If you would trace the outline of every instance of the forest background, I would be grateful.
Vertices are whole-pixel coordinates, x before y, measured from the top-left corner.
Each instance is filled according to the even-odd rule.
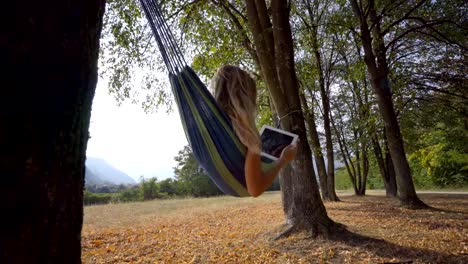
[[[321,184],[327,184],[325,179],[332,180],[337,189],[353,189],[356,194],[363,195],[366,189],[387,189],[387,194],[396,195],[395,171],[384,126],[384,121],[378,107],[378,99],[372,89],[372,77],[366,59],[365,45],[369,44],[376,55],[377,66],[383,67],[388,79],[394,111],[404,143],[405,158],[408,160],[414,185],[419,189],[466,188],[468,181],[468,100],[466,50],[467,4],[463,1],[369,1],[366,5],[356,6],[354,1],[304,0],[291,2],[290,20],[294,44],[296,71],[300,86],[300,95],[310,143],[314,156],[316,177]],[[163,3],[162,7],[186,57],[191,61],[191,65],[207,84],[219,66],[226,64],[238,65],[251,72],[260,88],[258,126],[275,123],[277,117],[254,51],[253,37],[249,27],[244,1],[190,1],[173,1]],[[130,100],[140,104],[147,112],[163,106],[171,109],[173,100],[165,78],[153,72],[165,72],[155,45],[148,23],[137,2],[130,0],[116,0],[107,2],[101,46],[101,75],[107,79],[110,93],[120,102]],[[142,179],[140,185],[101,188],[88,186],[85,203],[94,203],[162,198],[176,195],[207,196],[220,194],[194,159],[189,147],[185,147],[176,158],[175,179]],[[362,17],[369,17],[370,40],[363,39]],[[146,97],[134,97],[134,91],[146,91]],[[337,169],[332,165],[341,161],[345,166]],[[280,188],[277,181],[271,189]],[[329,170],[337,174],[330,177]],[[93,195],[93,193],[114,193]]]

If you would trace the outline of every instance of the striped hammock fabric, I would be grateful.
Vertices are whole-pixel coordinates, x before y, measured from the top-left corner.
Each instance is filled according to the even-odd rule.
[[[235,134],[229,117],[220,109],[215,100],[207,88],[192,69],[187,65],[162,14],[159,4],[154,0],[140,0],[152,30],[159,49],[169,72],[169,79],[178,108],[185,133],[194,155],[214,183],[226,194],[239,197],[249,196],[246,186],[244,170],[245,157],[247,149],[239,140]],[[262,169],[266,170],[271,166],[272,161],[262,157]]]

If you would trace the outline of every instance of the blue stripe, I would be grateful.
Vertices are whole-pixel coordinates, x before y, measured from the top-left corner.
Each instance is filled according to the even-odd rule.
[[[226,166],[233,176],[245,187],[246,187],[244,166],[246,153],[239,150],[235,142],[236,138],[229,137],[228,133],[216,114],[210,106],[210,105],[215,107],[217,113],[224,118],[224,122],[228,123],[232,131],[232,125],[230,119],[219,107],[211,94],[191,68],[186,67],[182,73],[182,77],[187,86],[193,88],[189,90],[194,102],[202,117],[210,135],[216,146],[218,152]]]
[[[239,194],[230,187],[223,179],[217,170],[215,165],[211,159],[210,154],[204,143],[203,136],[200,132],[195,121],[195,119],[184,94],[180,83],[178,77],[174,75],[170,75],[169,78],[171,79],[172,87],[174,91],[174,95],[178,98],[179,104],[178,103],[180,113],[183,117],[183,121],[185,121],[185,126],[187,130],[186,134],[191,145],[192,150],[195,157],[210,177],[213,182],[226,194],[234,196],[239,196]],[[198,110],[199,104],[203,104],[196,100],[193,100]],[[211,117],[213,121],[218,119]],[[206,124],[206,117],[203,118]],[[191,85],[187,87],[193,87]],[[189,89],[191,92],[193,89]],[[218,145],[218,142],[214,142]],[[222,156],[224,160],[224,156]]]

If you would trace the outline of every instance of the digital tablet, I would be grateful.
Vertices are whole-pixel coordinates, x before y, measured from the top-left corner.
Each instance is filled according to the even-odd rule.
[[[276,128],[269,126],[265,125],[260,129],[260,134],[262,145],[262,150],[261,155],[271,159],[276,160],[280,158],[283,149],[287,146],[296,142],[298,138],[298,135],[291,133],[287,131]]]

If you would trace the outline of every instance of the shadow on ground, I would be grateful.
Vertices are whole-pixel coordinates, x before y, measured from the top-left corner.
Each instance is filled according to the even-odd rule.
[[[418,263],[422,262],[427,263],[468,263],[468,255],[456,255],[424,249],[402,246],[380,239],[370,237],[348,231],[344,231],[344,232],[330,239],[332,241],[341,243],[353,247],[359,248],[363,250],[372,252],[377,256],[388,259],[398,259],[391,262],[382,262],[385,263]]]

